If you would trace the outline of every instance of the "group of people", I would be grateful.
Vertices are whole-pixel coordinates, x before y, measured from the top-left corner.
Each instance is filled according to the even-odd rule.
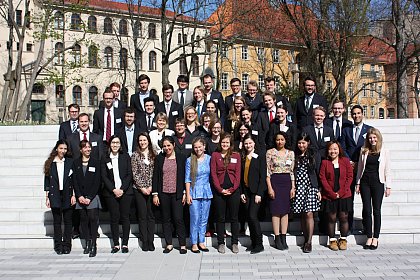
[[[353,123],[343,118],[344,104],[337,100],[332,103],[332,118],[326,118],[328,105],[324,97],[316,92],[315,82],[311,77],[304,80],[305,94],[297,100],[293,111],[287,98],[274,94],[275,80],[267,77],[265,93],[259,93],[257,83],[249,81],[246,94],[241,91],[241,81],[235,77],[231,82],[232,94],[225,98],[213,88],[213,78],[207,74],[202,78],[203,86],[196,86],[191,93],[188,89],[188,77],[182,75],[177,78],[178,90],[169,84],[162,87],[164,100],[159,102],[159,96],[149,90],[150,78],[143,74],[138,77],[139,91],[130,98],[130,107],[119,99],[120,85],[114,82],[103,92],[103,100],[93,116],[93,129],[90,131],[90,115],[81,112],[76,103],[68,106],[70,119],[60,125],[59,139],[44,164],[46,204],[52,211],[54,223],[54,249],[57,254],[69,254],[71,250],[72,228],[78,230],[79,226],[73,216],[80,216],[81,238],[86,240],[85,255],[96,256],[99,219],[99,211],[104,205],[109,211],[113,244],[110,252],[127,253],[130,228],[130,211],[133,200],[136,207],[142,251],[154,251],[155,212],[160,212],[165,242],[163,253],[170,253],[173,249],[172,237],[174,228],[180,246],[179,253],[187,254],[186,239],[188,230],[192,253],[207,252],[205,237],[216,225],[218,252],[225,253],[225,224],[231,223],[231,249],[233,253],[239,253],[238,240],[240,230],[239,216],[244,216],[249,226],[251,245],[247,250],[253,255],[264,250],[262,233],[258,214],[264,201],[268,201],[273,227],[275,247],[280,250],[288,250],[286,238],[290,213],[301,214],[301,227],[305,240],[301,250],[306,253],[312,252],[312,237],[315,225],[314,214],[318,212],[320,231],[328,233],[330,250],[345,250],[347,246],[347,234],[352,231],[354,193],[361,194],[363,203],[363,224],[367,240],[364,249],[377,249],[380,230],[382,197],[390,195],[389,152],[383,148],[381,132],[363,123],[363,108],[357,104],[351,108]],[[337,218],[339,222],[340,236],[337,241],[335,227]],[[188,204],[189,218],[183,215]],[[121,246],[119,227],[120,222],[122,226]]]

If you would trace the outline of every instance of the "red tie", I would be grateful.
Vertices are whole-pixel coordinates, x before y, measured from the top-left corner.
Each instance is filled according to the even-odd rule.
[[[86,132],[83,132],[83,140],[87,141],[87,139]]]
[[[106,133],[106,141],[109,142],[109,140],[111,137],[111,116],[110,109],[107,109],[108,113],[107,116]]]
[[[273,112],[274,111],[270,110],[270,117],[269,115],[270,124],[273,120]]]

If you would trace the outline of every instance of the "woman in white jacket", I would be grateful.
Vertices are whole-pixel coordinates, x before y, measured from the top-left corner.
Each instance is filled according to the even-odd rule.
[[[382,147],[382,136],[379,130],[375,128],[370,128],[367,133],[365,143],[361,151],[360,159],[358,163],[358,170],[356,180],[356,193],[361,195],[363,205],[363,209],[362,213],[364,229],[367,236],[367,241],[363,248],[373,250],[377,249],[381,225],[381,207],[384,194],[387,198],[391,192],[391,187],[390,167],[389,152]],[[373,208],[373,234],[372,231],[372,206]]]

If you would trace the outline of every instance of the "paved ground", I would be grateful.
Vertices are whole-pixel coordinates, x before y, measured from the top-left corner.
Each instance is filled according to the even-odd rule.
[[[31,279],[56,279],[60,280],[69,279],[119,279],[123,280],[134,279],[241,279],[391,279],[420,279],[420,254],[419,245],[380,245],[378,251],[365,251],[359,246],[354,245],[344,252],[333,252],[322,246],[315,246],[312,254],[303,254],[298,247],[294,246],[287,252],[281,252],[267,246],[265,252],[257,255],[250,255],[241,248],[241,252],[236,256],[229,251],[224,255],[219,255],[213,247],[209,253],[180,255],[177,249],[167,255],[162,255],[161,250],[145,253],[138,249],[131,250],[129,255],[120,253],[112,255],[105,249],[100,249],[96,258],[89,258],[79,250],[74,251],[68,256],[58,256],[50,250],[21,249],[17,250],[0,250],[0,279],[26,280]]]

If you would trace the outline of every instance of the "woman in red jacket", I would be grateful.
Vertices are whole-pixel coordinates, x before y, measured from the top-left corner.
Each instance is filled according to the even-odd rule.
[[[225,245],[224,236],[225,230],[226,208],[230,209],[229,210],[231,220],[232,242],[232,253],[239,253],[238,242],[239,227],[238,220],[238,215],[240,204],[240,190],[238,189],[241,179],[241,159],[239,153],[233,152],[233,140],[230,134],[223,133],[220,138],[218,150],[212,154],[211,161],[211,174],[214,190],[214,196],[213,200],[216,211],[216,226],[218,245],[218,253],[225,254]]]
[[[347,234],[349,229],[348,218],[348,213],[352,208],[352,202],[350,186],[353,179],[353,170],[351,165],[349,159],[344,156],[344,153],[338,141],[334,140],[327,144],[327,159],[322,161],[319,175],[322,186],[322,208],[328,217],[329,248],[334,251],[347,249]],[[340,226],[340,238],[338,242],[335,236],[335,228],[337,212]]]

